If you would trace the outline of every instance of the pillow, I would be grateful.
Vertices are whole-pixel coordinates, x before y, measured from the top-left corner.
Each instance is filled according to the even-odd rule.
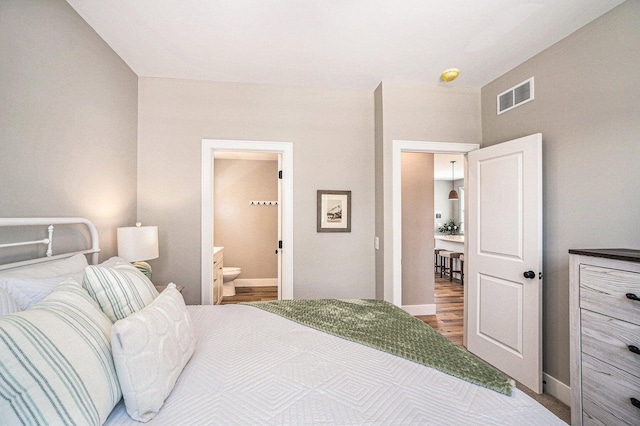
[[[78,272],[50,278],[9,278],[4,283],[0,282],[0,287],[5,288],[8,293],[13,297],[21,310],[25,310],[42,299],[47,295],[60,283],[70,278],[77,282],[82,282],[85,271],[81,270]]]
[[[133,419],[144,422],[151,420],[159,411],[185,366],[193,354],[195,347],[195,338],[190,317],[181,294],[176,289],[175,284],[171,283],[150,305],[122,320],[117,321],[112,328],[112,343],[114,362],[124,399],[127,412]]]
[[[0,271],[0,281],[5,281],[10,278],[49,278],[74,274],[84,270],[88,264],[86,257],[82,254],[77,254],[67,258],[54,260],[37,264],[25,266],[17,268]]]
[[[48,294],[60,283],[68,278],[72,278],[82,284],[85,269],[88,265],[85,255],[77,254],[67,259],[58,260],[30,266],[22,267],[12,270],[7,270],[4,274],[0,271],[0,288],[4,288],[17,304],[18,311],[27,309]],[[130,263],[119,257],[112,257],[98,266],[113,267],[118,265]],[[62,272],[62,275],[49,277],[53,272]]]
[[[59,284],[48,296],[28,310],[0,318],[0,419],[2,424],[72,424],[99,425],[104,422],[113,408],[120,400],[121,394],[112,358],[110,341],[111,323],[81,286],[72,279]]]
[[[105,261],[98,265],[96,266],[100,266],[110,268],[120,265],[130,265],[131,263],[119,257],[115,256],[114,256]]]
[[[18,312],[20,311],[19,307],[11,295],[4,289],[0,287],[0,317],[14,313]]]
[[[158,293],[151,281],[132,265],[128,264],[119,264],[110,269],[100,266],[88,266],[85,270],[83,285],[97,302],[102,310],[113,322],[125,318],[129,315],[145,307],[157,297]]]

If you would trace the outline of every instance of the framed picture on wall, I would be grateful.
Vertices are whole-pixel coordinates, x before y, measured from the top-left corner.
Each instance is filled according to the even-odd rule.
[[[341,191],[317,190],[317,232],[351,232],[351,191]]]

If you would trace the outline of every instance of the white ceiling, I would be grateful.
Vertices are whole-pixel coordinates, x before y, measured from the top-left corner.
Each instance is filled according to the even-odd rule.
[[[480,88],[619,4],[621,0],[261,0],[66,0],[139,76],[323,87],[374,89],[381,81],[417,84],[443,84],[439,77],[443,70],[453,67],[461,69],[460,77],[449,85]]]

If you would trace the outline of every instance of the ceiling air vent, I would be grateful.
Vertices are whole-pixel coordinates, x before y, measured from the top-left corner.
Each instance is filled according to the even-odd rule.
[[[522,104],[530,101],[534,99],[534,79],[533,77],[511,88],[497,96],[497,113],[498,115],[514,108]]]

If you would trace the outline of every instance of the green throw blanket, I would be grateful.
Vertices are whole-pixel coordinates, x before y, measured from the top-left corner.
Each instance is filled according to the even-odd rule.
[[[312,328],[378,349],[436,369],[456,377],[510,396],[515,385],[514,381],[448,340],[425,323],[392,304],[377,300],[352,300],[320,299],[318,300],[286,300],[249,303],[245,304],[271,312]]]

